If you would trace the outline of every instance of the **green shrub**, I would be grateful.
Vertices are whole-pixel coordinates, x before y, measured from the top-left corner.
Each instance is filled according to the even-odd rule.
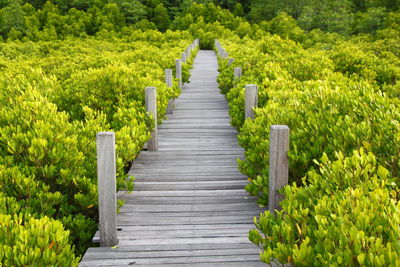
[[[400,250],[398,225],[400,224],[400,203],[398,199],[398,188],[388,170],[377,164],[374,154],[356,150],[351,157],[344,157],[342,153],[337,153],[337,160],[332,163],[324,153],[319,164],[319,170],[311,170],[303,180],[303,186],[299,187],[295,184],[286,187],[283,191],[285,198],[281,203],[282,209],[275,216],[267,211],[255,222],[258,230],[251,230],[249,238],[263,250],[260,255],[262,262],[269,263],[275,259],[282,263],[289,263],[299,266],[330,266],[334,265],[355,266],[396,266],[400,264]]]
[[[289,151],[290,167],[290,181],[299,181],[313,165],[313,159],[321,157],[324,152],[331,158],[335,151],[343,151],[347,156],[352,150],[365,146],[369,147],[377,157],[380,164],[393,171],[394,176],[399,173],[399,138],[400,102],[395,98],[388,97],[379,92],[379,88],[371,76],[345,75],[335,71],[341,63],[346,66],[357,54],[335,58],[330,55],[344,51],[340,48],[330,51],[323,51],[315,48],[305,49],[295,43],[267,34],[260,40],[252,40],[248,38],[228,40],[223,43],[235,60],[232,66],[227,66],[227,60],[219,60],[221,73],[218,79],[222,92],[226,94],[229,104],[232,123],[240,132],[238,137],[240,145],[245,148],[245,161],[239,161],[240,170],[249,177],[250,183],[246,188],[253,195],[259,196],[259,204],[267,204],[268,194],[269,126],[275,124],[287,124],[291,130],[291,147]],[[244,88],[246,84],[257,84],[259,89],[258,107],[255,111],[255,119],[244,121]],[[243,75],[239,82],[233,82],[233,69],[236,65],[242,67]],[[386,85],[385,89],[392,92],[396,87]],[[364,53],[360,50],[359,57],[363,58]],[[349,74],[342,69],[342,73]],[[360,73],[356,69],[353,73]],[[365,73],[370,73],[370,68]]]
[[[24,221],[22,216],[16,215],[8,215],[0,214],[0,264],[6,266],[78,266],[79,260],[74,254],[73,248],[69,242],[69,232],[65,230],[60,222],[46,217],[39,219],[32,218],[26,221]],[[0,204],[5,204],[1,200]]]

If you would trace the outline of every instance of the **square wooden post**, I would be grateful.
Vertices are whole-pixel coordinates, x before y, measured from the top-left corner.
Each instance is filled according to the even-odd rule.
[[[114,132],[100,132],[96,135],[97,157],[98,190],[99,221],[100,241],[100,246],[107,247],[115,246],[118,242],[117,235],[117,216],[116,211],[117,207],[116,192],[116,166],[115,143],[115,136]]]
[[[165,69],[165,82],[167,87],[172,87],[172,69]],[[169,100],[166,114],[171,114],[173,113],[173,109],[174,99],[172,98],[170,99]]]
[[[145,92],[145,100],[146,110],[153,119],[154,123],[153,126],[153,130],[151,133],[151,137],[149,141],[147,143],[147,147],[148,151],[157,151],[158,149],[158,136],[157,125],[158,127],[157,120],[157,103],[156,88],[154,87],[146,87]]]
[[[272,125],[270,128],[270,143],[269,166],[269,211],[274,214],[276,210],[281,210],[280,203],[283,198],[283,196],[277,191],[288,184],[288,177],[289,173],[288,160],[289,140],[289,136],[290,130],[288,126],[284,125]]]
[[[253,85],[251,84],[245,86],[245,119],[250,118],[254,119],[254,107],[257,107],[258,103],[258,90],[257,85]]]

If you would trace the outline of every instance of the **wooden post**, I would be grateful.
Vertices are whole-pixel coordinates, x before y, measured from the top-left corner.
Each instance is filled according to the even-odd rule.
[[[242,74],[242,68],[240,67],[235,67],[234,70],[234,81],[235,83],[241,78]]]
[[[99,223],[100,239],[100,246],[105,247],[110,247],[114,246],[118,243],[117,234],[117,216],[116,211],[117,207],[116,192],[116,167],[115,144],[115,136],[114,132],[100,132],[96,134],[97,157],[98,190]]]
[[[179,81],[178,84],[180,89],[182,89],[182,63],[180,59],[177,59],[176,62],[176,78],[180,80]]]
[[[234,61],[234,58],[229,58],[228,62],[228,66],[232,65]]]
[[[186,53],[184,52],[185,53],[181,53],[182,62],[185,63],[186,63]]]
[[[146,110],[153,119],[154,123],[153,127],[153,131],[151,133],[151,137],[149,141],[147,143],[147,147],[148,151],[157,151],[158,149],[158,143],[157,122],[157,107],[156,102],[157,104],[156,88],[154,87],[146,87],[145,92],[145,100]]]
[[[190,56],[190,45],[185,51],[186,55],[186,59],[189,60]]]
[[[257,107],[258,103],[258,89],[256,85],[251,85],[251,84],[245,86],[245,119],[249,118],[249,117],[253,119],[254,117],[254,107]]]
[[[167,87],[172,87],[172,69],[165,69],[165,82]],[[166,114],[172,114],[173,112],[173,107],[174,99],[172,98],[170,99],[169,100]]]
[[[277,191],[287,185],[289,172],[288,167],[289,134],[290,130],[288,126],[284,125],[272,125],[270,128],[270,143],[269,166],[269,211],[274,214],[276,210],[281,210],[280,203],[284,196]]]

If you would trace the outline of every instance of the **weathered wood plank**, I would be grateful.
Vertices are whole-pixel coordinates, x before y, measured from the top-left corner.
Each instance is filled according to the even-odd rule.
[[[253,249],[245,248],[243,249],[238,249],[232,250],[228,249],[220,250],[195,250],[177,251],[173,251],[157,252],[160,257],[189,257],[210,256],[214,256],[237,255],[258,255],[258,252]],[[123,252],[115,251],[111,251],[109,252],[105,252],[95,253],[85,259],[98,259],[117,258],[121,259],[126,258],[152,258],[155,256],[155,252],[150,251],[140,252],[133,252],[129,254]]]
[[[219,204],[228,203],[246,203],[244,202],[254,203],[255,199],[248,197],[178,197],[180,196],[174,197],[138,197],[133,196],[129,200],[125,199],[128,203],[135,205],[148,204],[159,204],[160,202],[166,205],[169,205],[177,203],[186,204],[210,204],[221,203]]]
[[[133,258],[133,257],[121,259],[122,258],[108,259],[94,259],[87,265],[83,264],[80,266],[94,266],[92,264],[102,264],[99,266],[123,266],[145,264],[148,266],[153,266],[153,264],[177,264],[200,263],[206,263],[210,265],[208,266],[213,266],[213,264],[218,262],[222,263],[227,262],[240,262],[246,265],[250,261],[258,261],[259,255],[252,254],[254,255],[231,255],[217,256],[209,257],[211,256],[183,257],[160,257],[155,259],[153,258]],[[231,266],[228,263],[227,266]]]
[[[135,205],[125,204],[121,211],[118,215],[122,215],[126,213],[125,210],[127,210],[131,213],[138,212],[188,212],[214,211],[224,212],[227,211],[244,211],[248,210],[252,211],[254,206],[253,203],[248,203],[244,202],[242,203],[229,203],[216,205],[214,204],[194,204],[190,205],[184,204],[162,205]]]
[[[179,190],[178,193],[174,191],[170,190],[164,191],[137,191],[133,192],[138,196],[178,196],[176,195],[183,196],[218,196],[216,195],[223,196],[248,196],[248,193],[246,192],[242,189],[230,189],[228,190]]]

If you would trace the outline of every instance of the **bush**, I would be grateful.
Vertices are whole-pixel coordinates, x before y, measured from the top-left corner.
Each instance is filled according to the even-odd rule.
[[[325,153],[319,164],[319,171],[315,170],[310,171],[303,180],[303,187],[298,187],[294,184],[283,189],[285,200],[281,202],[282,210],[275,216],[266,211],[256,222],[257,230],[250,231],[250,239],[263,250],[260,255],[262,261],[269,264],[274,258],[283,263],[289,263],[299,266],[323,266],[334,265],[357,266],[396,266],[400,264],[400,251],[398,226],[400,222],[400,203],[398,199],[398,188],[388,170],[377,163],[373,154],[362,149],[345,158],[342,153],[337,153],[337,160],[331,163]]]
[[[22,216],[16,215],[8,215],[0,214],[0,223],[1,227],[0,234],[0,264],[7,266],[78,266],[79,260],[74,254],[74,251],[69,242],[69,232],[64,230],[63,226],[59,221],[55,221],[47,217],[36,219],[32,218],[26,221],[23,220]],[[0,201],[3,205],[4,202]]]

